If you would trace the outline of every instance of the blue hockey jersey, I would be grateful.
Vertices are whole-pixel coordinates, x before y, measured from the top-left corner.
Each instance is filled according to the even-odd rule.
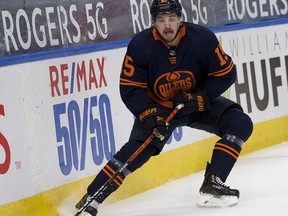
[[[148,106],[156,103],[169,108],[173,108],[173,104],[171,98],[176,94],[182,91],[192,91],[199,88],[205,91],[210,98],[218,97],[232,85],[236,78],[236,68],[230,56],[225,53],[222,48],[213,32],[206,28],[192,23],[183,22],[183,24],[180,28],[180,36],[176,47],[169,47],[161,38],[157,33],[156,28],[152,26],[133,37],[128,46],[121,70],[120,81],[120,92],[122,100],[130,111],[137,116]]]

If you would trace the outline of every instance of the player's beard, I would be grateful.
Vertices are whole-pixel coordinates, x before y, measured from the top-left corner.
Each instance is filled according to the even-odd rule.
[[[157,29],[158,34],[162,39],[164,42],[170,46],[173,46],[175,42],[175,46],[176,44],[175,40],[176,40],[180,32],[180,27],[181,29],[182,24],[180,24],[175,35],[173,37],[170,35],[170,38],[169,35],[170,34],[173,34],[175,32],[171,29],[167,29],[162,31],[162,35]]]
[[[168,37],[164,36],[167,35],[167,31],[168,32],[172,30],[164,30],[162,33],[162,34],[157,30],[158,35],[159,35],[164,42],[168,45],[171,46],[171,42],[172,44],[176,39],[180,32],[180,29],[178,29],[175,35],[173,36],[175,37]],[[172,33],[174,32],[170,33],[169,34],[174,34]]]
[[[169,43],[173,42],[175,40],[179,32],[179,29],[173,37],[173,32],[174,34],[173,30],[167,29],[169,30],[165,30],[163,33],[164,36],[162,37],[166,40],[164,41]]]

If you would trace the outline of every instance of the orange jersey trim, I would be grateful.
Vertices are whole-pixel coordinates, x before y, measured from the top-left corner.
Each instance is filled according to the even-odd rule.
[[[225,68],[219,71],[214,72],[210,73],[208,73],[208,76],[214,76],[219,77],[223,76],[227,74],[233,69],[234,65],[233,61],[231,61],[229,65],[230,66],[228,66]]]
[[[165,101],[157,98],[149,89],[147,89],[147,93],[152,100],[163,106],[167,108],[169,108],[173,109],[174,107],[173,102],[169,101]]]
[[[134,86],[142,88],[147,88],[148,84],[143,82],[135,82],[127,79],[121,78],[120,79],[120,85],[129,86]]]

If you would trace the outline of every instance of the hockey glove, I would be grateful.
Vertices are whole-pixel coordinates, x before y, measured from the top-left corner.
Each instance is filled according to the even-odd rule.
[[[164,118],[161,114],[161,110],[160,110],[159,106],[151,106],[147,108],[139,115],[139,119],[141,123],[142,122],[145,129],[149,129],[152,130],[155,128],[158,132],[158,134],[156,134],[156,137],[160,138],[161,140],[171,133],[170,129],[168,124],[165,123],[165,119]]]
[[[201,112],[203,112],[209,110],[211,106],[207,95],[204,91],[200,90],[197,90],[193,92],[182,92],[175,95],[172,99],[173,102],[175,106],[176,106],[181,103],[185,103],[183,104],[185,105],[182,111],[183,114],[188,115],[192,113]]]

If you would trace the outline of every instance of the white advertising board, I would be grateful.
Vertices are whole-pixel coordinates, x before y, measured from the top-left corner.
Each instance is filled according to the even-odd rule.
[[[245,112],[249,114],[255,123],[261,122],[281,117],[288,115],[288,90],[288,24],[280,25],[258,28],[254,28],[229,32],[221,33],[218,35],[226,52],[232,57],[237,67],[238,76],[236,82],[230,90],[230,98],[231,98],[241,104],[245,111]]]
[[[1,69],[0,76],[0,205],[6,203],[33,195],[33,179],[30,160],[29,156],[29,152],[34,150],[28,148],[28,142],[26,134],[26,127],[30,120],[25,119],[25,98],[23,94],[23,87],[22,76],[23,72],[19,67],[14,66],[9,68],[9,70]]]
[[[36,145],[40,145],[38,153],[41,155],[41,160],[42,174],[39,183],[39,191],[49,189],[95,173],[112,157],[127,138],[133,121],[133,117],[125,107],[120,98],[118,87],[120,67],[124,53],[120,50],[114,51],[106,51],[50,60],[41,62],[33,63],[33,70],[27,70],[29,77],[31,88],[39,90],[31,92],[33,100],[27,114],[28,118],[34,121],[33,125],[38,125],[32,129],[31,134],[34,134],[34,141]]]

